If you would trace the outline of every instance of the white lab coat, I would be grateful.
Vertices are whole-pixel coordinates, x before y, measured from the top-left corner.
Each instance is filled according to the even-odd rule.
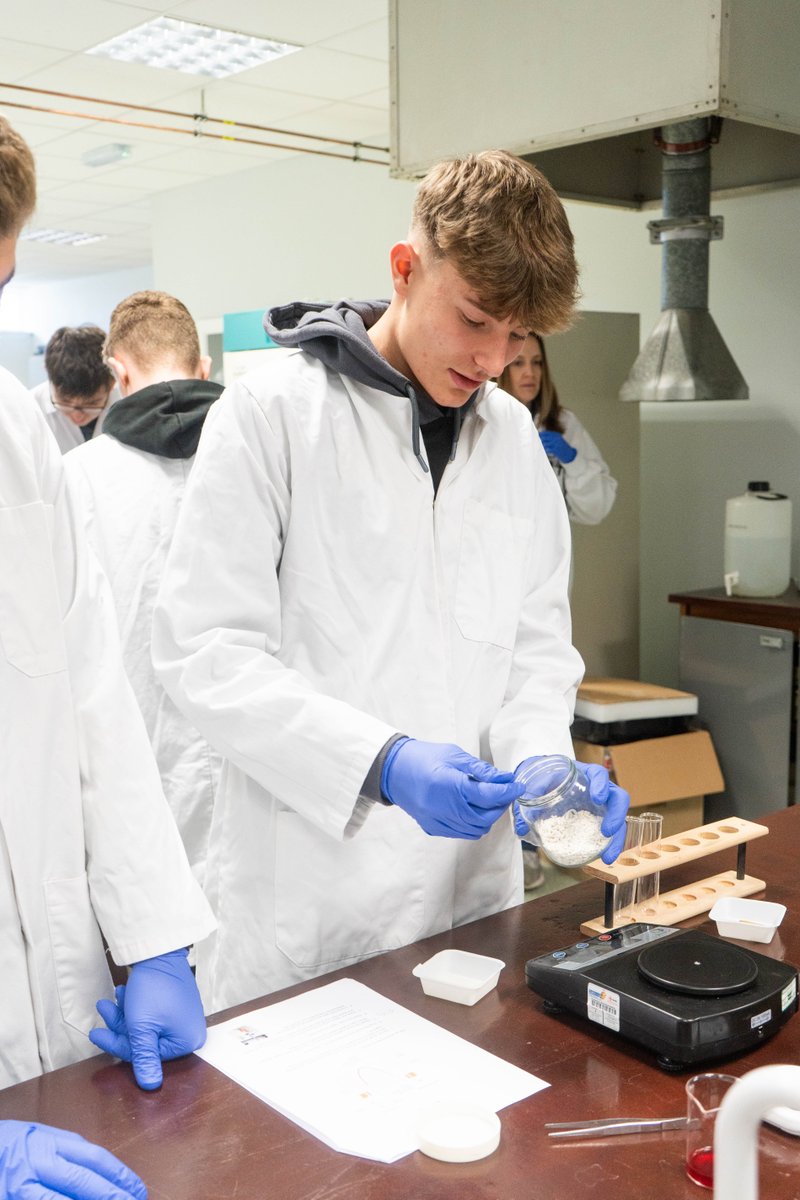
[[[608,515],[615,501],[617,485],[597,446],[578,418],[572,411],[562,408],[560,412],[564,429],[564,439],[578,451],[576,457],[570,464],[551,460],[564,495],[570,517],[576,524],[591,525],[598,524]],[[537,428],[541,428],[541,423],[536,419]]]
[[[138,702],[158,764],[164,790],[196,877],[203,883],[211,817],[221,766],[221,757],[177,708],[157,679],[153,668],[150,643],[153,606],[193,459],[164,458],[122,443],[104,434],[81,445],[64,457],[64,468],[89,539],[110,581],[120,629],[124,664]]]
[[[86,440],[79,426],[70,420],[69,416],[58,409],[53,403],[49,380],[44,380],[30,391],[36,400],[49,428],[55,437],[62,455],[74,448],[84,444]],[[119,396],[119,390],[114,386],[109,399],[109,404],[99,415],[92,436],[96,437],[101,433],[104,420],[109,408]]]
[[[100,929],[117,964],[126,964],[192,943],[210,933],[215,921],[190,870],[163,795],[140,715],[123,670],[108,585],[78,528],[65,485],[62,460],[31,397],[7,371],[0,374],[0,824],[0,1087],[97,1053],[85,1035],[99,1020],[93,1008],[98,997],[113,995]]]
[[[219,933],[198,950],[198,984],[211,1011],[509,907],[523,899],[522,864],[509,812],[478,842],[430,837],[401,809],[359,800],[360,787],[382,746],[397,731],[422,739],[456,743],[508,770],[529,754],[571,751],[569,728],[582,662],[571,644],[568,606],[569,528],[564,502],[526,410],[489,384],[464,422],[454,462],[447,467],[434,504],[431,479],[412,455],[410,404],[329,371],[313,357],[298,352],[238,380],[213,407],[206,421],[168,561],[153,624],[155,665],[171,694],[227,759],[213,819],[206,888],[220,922]]]

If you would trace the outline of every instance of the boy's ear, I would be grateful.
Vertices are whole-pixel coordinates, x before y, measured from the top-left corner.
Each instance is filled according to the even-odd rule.
[[[405,295],[408,288],[411,276],[417,265],[418,257],[413,245],[410,241],[403,241],[395,244],[390,251],[390,262],[394,291],[400,295]]]
[[[127,368],[124,362],[115,357],[107,357],[106,362],[113,375],[122,396],[126,396],[130,388],[130,382]]]

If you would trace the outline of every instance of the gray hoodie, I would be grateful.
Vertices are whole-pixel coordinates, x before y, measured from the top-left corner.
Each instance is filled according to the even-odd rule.
[[[268,310],[264,320],[265,330],[275,343],[284,347],[297,347],[319,359],[326,367],[375,389],[409,400],[412,412],[412,446],[415,457],[426,472],[430,469],[420,449],[421,429],[433,472],[434,487],[438,486],[446,461],[454,459],[464,414],[474,402],[476,393],[460,408],[442,408],[418,385],[414,385],[379,354],[366,332],[388,308],[386,300],[360,301],[340,300],[330,306],[324,303],[295,302]]]

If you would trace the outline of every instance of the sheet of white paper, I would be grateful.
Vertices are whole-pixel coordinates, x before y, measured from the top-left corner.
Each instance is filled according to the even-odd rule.
[[[207,1042],[198,1055],[334,1149],[378,1161],[393,1162],[418,1148],[416,1125],[419,1114],[442,1101],[472,1099],[495,1112],[550,1085],[544,1081],[467,1042],[351,979],[342,979],[209,1028]]]

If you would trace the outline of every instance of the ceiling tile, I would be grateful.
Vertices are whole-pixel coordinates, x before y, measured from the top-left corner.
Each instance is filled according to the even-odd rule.
[[[50,47],[0,38],[0,79],[6,82],[14,83],[31,73],[45,68],[63,59],[69,52]],[[4,90],[0,87],[0,94],[5,94]]]
[[[324,48],[372,58],[387,63],[389,56],[389,36],[388,19],[385,18],[324,40],[319,44]]]
[[[320,105],[320,97],[240,83],[231,80],[210,82],[204,87],[196,89],[190,92],[164,98],[161,106],[193,114],[201,111],[218,119],[277,125],[288,116],[298,115]]]
[[[4,38],[67,50],[81,51],[107,40],[150,19],[140,8],[124,3],[110,3],[106,0],[36,0],[28,3],[7,3],[3,5],[2,30]]]
[[[288,129],[340,138],[350,142],[369,140],[388,150],[387,115],[378,109],[346,103],[336,103],[319,108],[309,113],[286,122]]]
[[[373,59],[315,47],[311,47],[298,53],[261,65],[241,74],[239,79],[250,84],[262,84],[282,91],[297,92],[332,100],[348,98],[355,94],[373,91],[388,84],[388,66]]]
[[[217,25],[237,31],[307,46],[347,30],[360,26],[385,15],[389,0],[303,0],[289,4],[284,0],[227,0],[223,7],[218,0],[184,0],[170,8],[170,14],[176,18]]]

